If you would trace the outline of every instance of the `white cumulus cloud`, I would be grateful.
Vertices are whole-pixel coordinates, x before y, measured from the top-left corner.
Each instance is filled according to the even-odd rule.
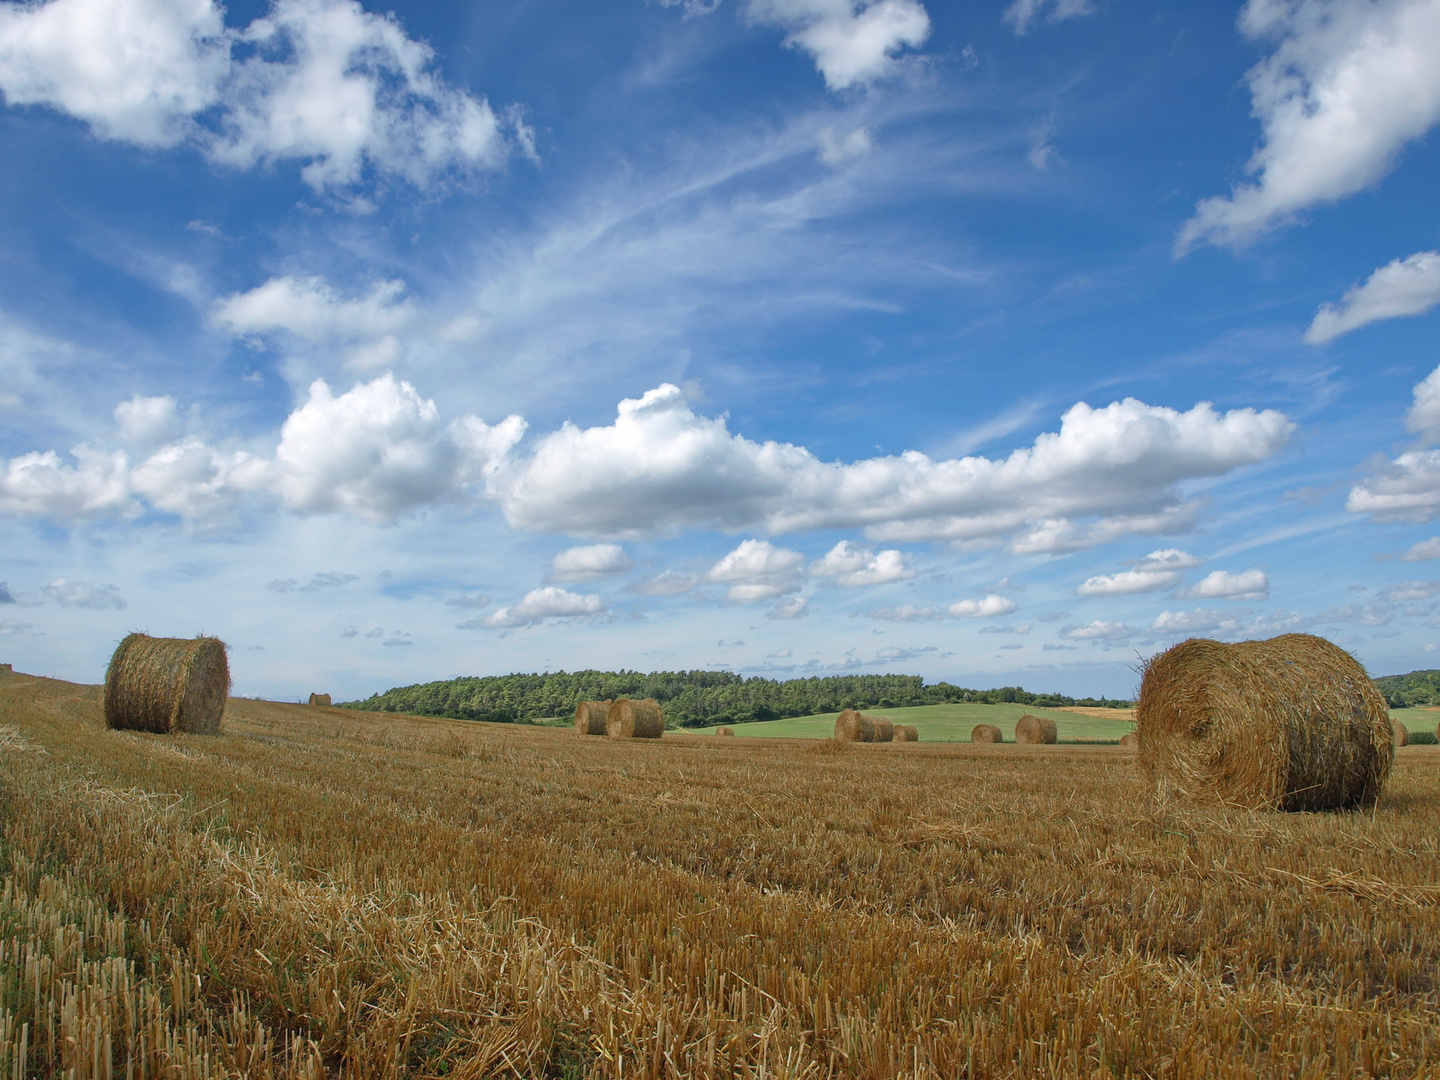
[[[1198,566],[1204,560],[1176,548],[1155,550],[1137,562],[1132,569],[1111,575],[1099,575],[1088,578],[1075,591],[1082,596],[1105,596],[1128,595],[1163,590],[1177,585],[1182,579],[1182,571]]]
[[[824,557],[811,563],[808,569],[811,575],[830,578],[838,585],[851,588],[883,584],[915,577],[915,572],[906,566],[901,551],[892,549],[877,552],[844,539],[836,544]]]
[[[1065,412],[1059,429],[998,461],[976,456],[938,461],[916,451],[844,464],[822,462],[802,446],[775,442],[757,443],[729,432],[724,418],[697,417],[678,388],[667,383],[637,399],[622,400],[614,425],[583,429],[569,423],[538,442],[534,455],[507,473],[501,498],[506,517],[517,528],[621,539],[697,527],[731,529],[760,525],[775,533],[824,528],[865,528],[870,539],[900,541],[997,539],[1013,535],[1017,549],[1032,532],[1045,531],[1043,551],[1103,542],[1131,532],[1148,533],[1185,524],[1194,508],[1181,503],[1175,486],[1184,479],[1217,475],[1270,458],[1288,442],[1294,426],[1282,413],[1241,408],[1220,414],[1205,402],[1184,413],[1128,399],[1099,409],[1080,403]],[[1080,528],[1073,519],[1099,517],[1092,528]]]
[[[231,69],[231,39],[223,24],[223,9],[210,0],[52,0],[48,3],[0,4],[0,87],[9,105],[47,105],[87,122],[98,136],[153,147],[173,146],[197,130],[192,117],[216,103]]]
[[[462,628],[476,628],[480,627],[501,628],[518,627],[538,623],[548,618],[563,618],[593,615],[603,612],[605,608],[600,596],[593,594],[581,595],[553,586],[548,586],[531,590],[518,603],[500,609],[488,616],[462,624]]]
[[[1122,622],[1111,622],[1100,620],[1095,620],[1087,624],[1067,626],[1059,632],[1062,637],[1072,640],[1083,640],[1107,642],[1117,642],[1125,640],[1134,635],[1135,631]]]
[[[1365,282],[1346,291],[1338,305],[1321,304],[1305,336],[1307,343],[1321,344],[1373,322],[1425,313],[1440,303],[1440,251],[1426,251],[1396,260],[1374,271]]]
[[[118,405],[113,412],[119,438],[124,443],[144,447],[155,446],[169,441],[179,435],[181,425],[175,398],[168,396],[145,397],[137,393],[129,400]]]
[[[746,11],[754,22],[786,30],[785,46],[807,51],[832,91],[869,83],[893,73],[896,54],[906,48],[919,48],[930,35],[930,20],[924,7],[916,0],[751,0]]]
[[[46,3],[0,5],[0,87],[10,105],[45,105],[85,121],[99,136],[156,148],[188,141],[212,160],[243,168],[283,160],[303,161],[302,177],[316,190],[354,185],[368,170],[423,185],[449,171],[495,166],[508,151],[502,123],[487,102],[446,83],[435,70],[433,49],[407,35],[394,16],[368,12],[354,0],[276,0],[265,15],[239,30],[224,27],[223,8],[212,0],[50,0]],[[515,141],[528,148],[529,132],[516,122]]]
[[[1211,572],[1194,585],[1181,590],[1177,595],[1183,598],[1196,599],[1222,599],[1255,600],[1268,598],[1271,584],[1265,571],[1252,569],[1236,573],[1219,570]]]
[[[433,401],[422,398],[411,384],[387,374],[336,397],[323,379],[312,383],[307,402],[287,417],[273,461],[251,463],[242,469],[241,484],[274,491],[290,509],[309,514],[345,512],[370,522],[390,522],[414,507],[461,499],[472,486],[483,483],[524,433],[524,420],[514,415],[493,427],[470,415],[444,424]]]
[[[767,541],[751,539],[743,542],[717,562],[706,575],[707,581],[729,584],[728,595],[732,601],[748,603],[771,599],[799,590],[799,570],[805,559],[800,552],[775,546]]]
[[[1440,558],[1440,537],[1433,537],[1414,544],[1399,556],[1399,560],[1406,562],[1426,561]]]
[[[1230,195],[1203,199],[1176,241],[1181,252],[1203,243],[1240,244],[1309,208],[1346,198],[1377,182],[1392,169],[1403,146],[1425,134],[1440,118],[1440,5],[1431,0],[1249,0],[1240,16],[1241,31],[1252,40],[1273,40],[1275,50],[1248,73],[1253,113],[1261,124],[1264,139],[1246,166],[1256,181],[1237,185]]]
[[[115,585],[95,585],[82,581],[59,578],[44,587],[44,592],[59,605],[66,607],[75,607],[100,610],[105,609],[123,609],[128,606]]]
[[[628,572],[634,564],[619,544],[596,544],[570,548],[557,554],[552,560],[550,576],[552,580],[576,582],[595,580]]]
[[[366,294],[347,299],[320,277],[273,277],[256,288],[219,299],[212,308],[211,319],[217,325],[239,336],[263,336],[282,333],[312,345],[349,347],[348,361],[355,367],[371,368],[395,361],[402,350],[397,335],[414,317],[414,304],[403,296],[405,285],[399,280],[377,282]]]
[[[968,599],[952,603],[947,610],[951,616],[959,618],[989,618],[1009,614],[1018,609],[1014,600],[995,594],[990,594],[978,600]]]
[[[770,619],[783,620],[805,617],[809,612],[809,604],[806,598],[798,596],[792,596],[786,598],[766,613],[766,617]]]

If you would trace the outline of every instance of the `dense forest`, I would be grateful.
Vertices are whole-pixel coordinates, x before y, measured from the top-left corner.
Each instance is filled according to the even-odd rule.
[[[835,712],[845,708],[872,709],[964,702],[1012,702],[1039,707],[1075,705],[1098,707],[1129,707],[1130,701],[1070,697],[1059,694],[1034,694],[1016,686],[985,690],[966,689],[944,682],[928,685],[918,676],[878,674],[799,678],[782,681],[715,671],[651,672],[585,671],[461,678],[394,688],[364,700],[345,703],[349,708],[500,722],[526,722],[555,717],[569,718],[580,701],[622,698],[653,698],[664,706],[668,727],[697,727]]]
[[[1421,670],[1402,675],[1383,676],[1373,680],[1391,708],[1401,708],[1430,705],[1440,705],[1440,670]]]

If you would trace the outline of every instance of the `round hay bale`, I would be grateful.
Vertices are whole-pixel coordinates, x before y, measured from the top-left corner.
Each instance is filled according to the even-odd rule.
[[[312,706],[331,706],[332,702],[331,695],[327,693],[323,694],[315,693],[311,693],[309,697],[308,704]]]
[[[10,663],[0,663],[0,674],[13,674],[13,665]]]
[[[592,701],[581,702],[575,709],[575,728],[580,734],[595,735],[606,735],[608,715],[612,702],[607,700],[602,702]]]
[[[970,739],[971,743],[1003,743],[1003,735],[1000,728],[994,725],[986,723],[980,723],[973,728]]]
[[[619,698],[611,704],[608,711],[606,735],[616,738],[661,738],[664,728],[663,709],[654,699],[635,700]]]
[[[1017,721],[1015,731],[1015,743],[1039,745],[1056,744],[1057,740],[1057,731],[1054,719],[1025,714]]]
[[[833,736],[836,740],[862,742],[875,742],[875,733],[873,718],[867,717],[853,709],[845,709],[837,716]]]
[[[1124,748],[1138,749],[1139,743],[1139,737],[1138,733],[1132,731],[1122,736],[1119,741],[1119,745]]]
[[[732,737],[736,735],[733,728],[727,727],[716,728],[715,735],[720,736]]]
[[[890,742],[894,740],[894,724],[887,717],[864,717],[873,724],[874,735],[873,742]]]
[[[1286,634],[1267,640],[1231,644],[1193,638],[1151,658],[1145,665],[1137,712],[1140,733],[1140,760],[1160,794],[1214,800],[1239,807],[1303,811],[1370,806],[1376,801],[1394,760],[1394,734],[1385,702],[1356,659],[1329,641],[1307,634]]]
[[[894,741],[899,742],[918,742],[918,730],[912,725],[896,724],[894,727]]]
[[[225,644],[217,638],[201,636],[191,639],[156,638],[134,632],[121,641],[109,662],[104,691],[104,715],[109,728],[160,733],[182,732],[212,735],[220,731],[230,680]]]
[[[1405,724],[1400,721],[1391,719],[1395,747],[1404,746],[1408,744],[1409,740],[1409,731]]]

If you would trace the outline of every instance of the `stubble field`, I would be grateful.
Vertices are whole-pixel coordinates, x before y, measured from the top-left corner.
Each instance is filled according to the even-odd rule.
[[[658,742],[587,738],[558,730],[420,719],[233,700],[220,737],[161,737],[102,729],[99,688],[0,675],[0,1077],[404,1076],[639,1077],[1408,1077],[1440,1074],[1440,747],[1406,747],[1374,812],[1288,816],[1153,805],[1127,752],[1107,746],[834,745],[796,740],[669,736]]]

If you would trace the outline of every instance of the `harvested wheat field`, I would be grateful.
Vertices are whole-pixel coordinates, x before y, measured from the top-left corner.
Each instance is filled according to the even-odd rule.
[[[35,1077],[998,1077],[1431,1077],[1440,1048],[1440,747],[1402,747],[1377,805],[1363,812],[1293,814],[1154,803],[1133,754],[1111,746],[867,745],[830,740],[580,739],[570,730],[409,718],[230,699],[222,735],[161,735],[105,729],[100,689],[16,675],[0,679],[0,1075]]]

